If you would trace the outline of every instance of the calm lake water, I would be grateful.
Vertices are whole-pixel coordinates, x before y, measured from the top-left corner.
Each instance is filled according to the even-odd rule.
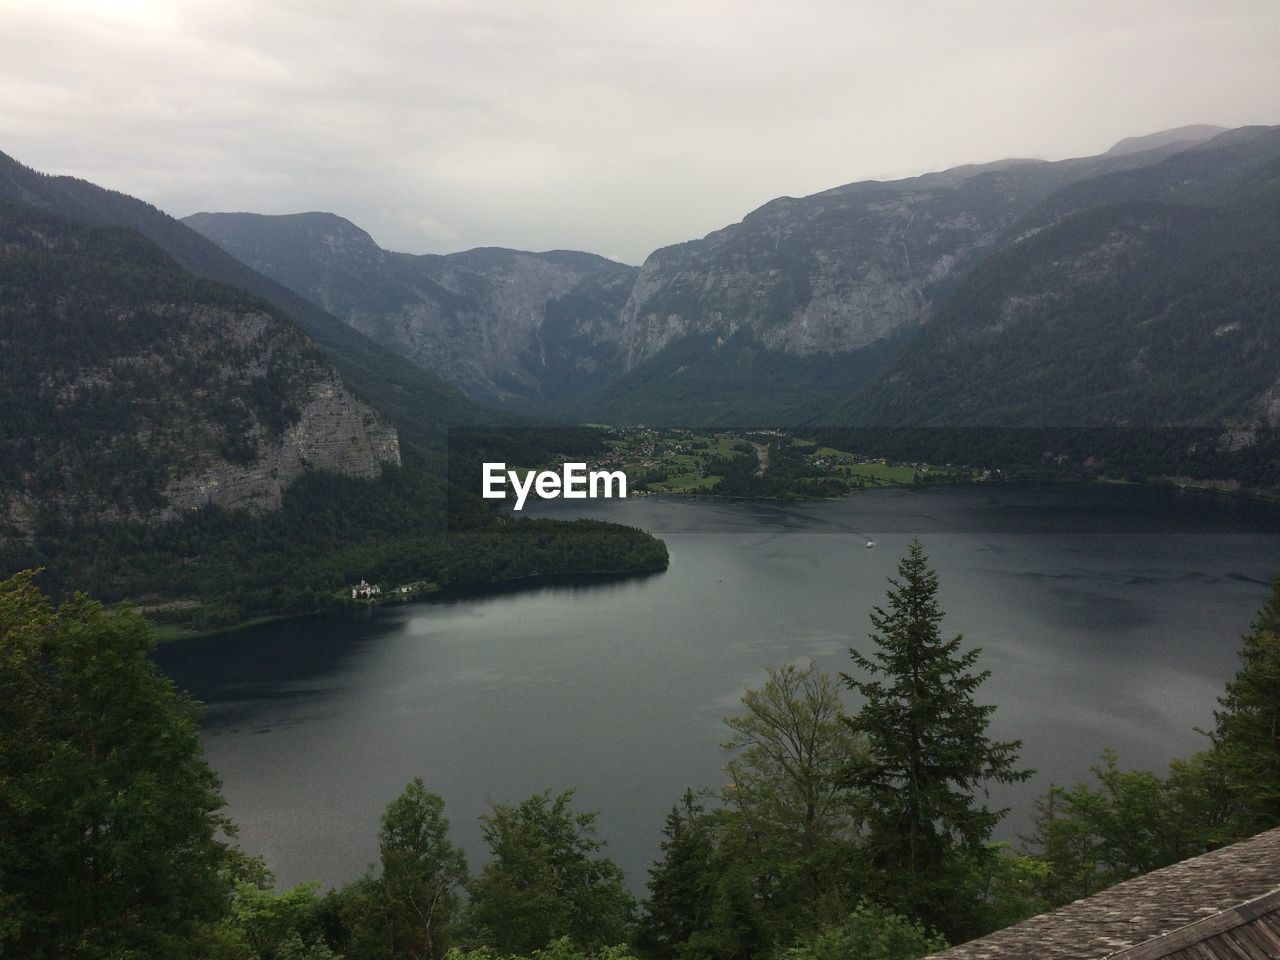
[[[671,551],[669,572],[623,582],[558,584],[291,621],[164,646],[156,655],[163,670],[209,706],[204,721],[206,755],[219,774],[245,849],[264,855],[281,882],[348,882],[376,857],[377,822],[384,806],[416,775],[444,797],[455,835],[476,869],[484,858],[476,818],[491,802],[517,801],[543,789],[576,788],[579,808],[599,810],[600,833],[638,891],[656,852],[664,816],[685,788],[721,784],[723,717],[734,711],[743,689],[761,684],[768,664],[815,662],[830,673],[849,668],[848,646],[867,648],[868,616],[912,535],[919,534],[940,577],[945,630],[983,649],[982,666],[992,672],[981,698],[997,705],[992,734],[1023,740],[1023,762],[1039,772],[1032,782],[994,795],[1015,808],[1004,835],[1025,827],[1034,798],[1052,783],[1081,780],[1106,746],[1119,751],[1123,765],[1157,768],[1203,744],[1193,727],[1208,725],[1223,683],[1236,669],[1235,650],[1280,567],[1280,508],[1210,496],[1097,485],[1040,485],[875,492],[831,502],[779,505],[645,498],[607,503],[542,505],[542,514],[605,516],[661,534]]]

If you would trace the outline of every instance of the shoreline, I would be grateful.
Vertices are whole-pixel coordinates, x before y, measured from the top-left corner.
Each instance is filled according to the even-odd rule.
[[[885,490],[915,490],[951,486],[959,487],[1024,483],[1071,484],[1099,484],[1115,486],[1128,486],[1212,494],[1228,498],[1270,503],[1280,503],[1280,490],[1244,487],[1226,489],[1221,485],[1224,481],[1190,481],[1183,478],[1162,478],[1139,480],[1105,476],[1075,477],[1004,476],[999,478],[959,480],[923,480],[910,483],[889,483],[872,487],[850,489],[833,496],[742,496],[720,495],[711,492],[681,491],[640,491],[630,496],[717,500],[735,502],[765,502],[769,503],[838,501],[853,496]]]
[[[608,580],[653,576],[669,568],[665,567],[648,570],[614,570],[536,574],[444,588],[435,583],[406,594],[390,593],[384,597],[361,601],[343,601],[330,608],[279,614],[265,614],[223,626],[198,629],[176,621],[154,620],[144,614],[154,633],[157,645],[202,638],[218,634],[233,633],[264,624],[307,617],[365,610],[380,606],[443,600],[468,594],[480,594],[577,579]],[[962,480],[943,480],[890,484],[869,488],[851,489],[840,495],[827,497],[757,497],[719,496],[712,493],[642,491],[635,496],[747,503],[751,502],[770,503],[835,502],[857,495],[886,490],[913,490],[990,485],[1002,486],[1016,483],[1093,484],[1185,491],[1260,503],[1280,503],[1280,493],[1248,488],[1229,490],[1213,484],[1183,483],[1171,478],[1141,480],[1097,476],[1048,478],[1026,477],[1008,477]]]
[[[449,587],[434,584],[411,593],[393,593],[374,599],[341,602],[333,607],[292,613],[266,614],[223,626],[197,629],[174,621],[157,621],[143,616],[150,625],[157,646],[222,634],[236,633],[253,627],[276,622],[345,613],[356,613],[380,607],[450,600],[472,594],[489,594],[505,592],[517,592],[521,589],[585,579],[604,582],[655,576],[666,571],[668,566],[648,570],[603,570],[580,572],[567,571],[543,574],[535,574]]]

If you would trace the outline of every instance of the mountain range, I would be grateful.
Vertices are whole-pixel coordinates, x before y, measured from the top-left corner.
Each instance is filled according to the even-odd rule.
[[[638,268],[577,251],[536,253],[488,248],[441,256],[385,252],[363,230],[335,215],[196,214],[183,223],[141,201],[77,179],[41,175],[0,153],[0,439],[0,566],[48,566],[51,578],[107,596],[200,597],[224,621],[245,614],[332,604],[334,585],[369,574],[463,584],[550,570],[652,570],[666,563],[660,544],[636,531],[598,529],[527,533],[484,528],[485,511],[463,506],[482,538],[447,542],[445,438],[452,427],[484,427],[478,451],[537,421],[832,427],[1207,427],[1191,441],[1169,433],[1129,458],[1126,473],[1208,477],[1278,488],[1274,454],[1280,408],[1280,127],[1196,127],[1125,140],[1100,156],[1061,161],[1007,160],[891,182],[859,182],[803,198],[778,198],[710,236],[656,251]],[[1080,463],[1096,462],[1091,437],[1072,449]],[[960,455],[985,451],[980,434],[966,434]]]
[[[943,422],[956,410],[919,397],[940,383],[924,348],[975,305],[973,290],[1010,258],[1053,248],[1057,238],[1082,227],[1065,223],[1106,207],[1139,201],[1181,208],[1226,210],[1228,195],[1279,153],[1273,128],[1225,129],[1199,125],[1121,141],[1103,155],[1061,161],[1007,160],[894,181],[853,183],[804,198],[778,198],[708,237],[654,251],[638,270],[585,254],[484,249],[446,256],[415,256],[382,251],[365,231],[334,215],[196,214],[185,221],[236,257],[487,404],[577,419],[678,423],[791,425],[890,418]],[[970,369],[952,357],[946,363],[966,390],[975,376],[990,395],[972,402],[996,418],[1022,422],[1037,412],[1024,406],[986,409],[991,396],[1007,394],[1021,365],[1004,361]],[[1038,338],[1066,379],[1086,333],[1073,326],[1062,342]],[[1039,297],[1036,287],[1085,280],[1084,273],[1041,271],[1020,297]],[[1192,216],[1167,224],[1191,246],[1209,224]],[[1186,262],[1190,284],[1211,264]],[[1118,421],[1153,415],[1120,407]],[[1069,396],[1055,416],[1072,419]],[[1108,399],[1099,409],[1118,413]],[[1197,377],[1189,367],[1176,378]]]
[[[252,214],[196,214],[183,221],[232,255],[389,348],[440,375],[477,398],[498,405],[540,400],[543,407],[587,384],[618,375],[624,368],[622,352],[600,332],[612,327],[634,285],[637,269],[591,254],[562,251],[541,254],[487,247],[447,256],[399,254],[383,250],[362,229],[334,214],[311,213],[271,217]]]

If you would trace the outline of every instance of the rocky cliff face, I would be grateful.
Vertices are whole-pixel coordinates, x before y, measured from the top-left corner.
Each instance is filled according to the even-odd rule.
[[[1221,431],[1222,451],[1243,450],[1280,425],[1280,260],[1280,128],[1241,129],[1147,167],[1083,180],[1054,195],[1015,226],[1012,239],[955,287],[919,336],[898,355],[882,376],[832,419],[836,422],[896,426],[1198,427]]]
[[[553,397],[578,382],[589,380],[617,367],[617,354],[608,333],[634,274],[634,268],[585,255],[532,254],[503,250],[481,250],[432,260],[389,254],[393,272],[402,277],[415,277],[414,289],[428,290],[425,280],[446,293],[422,296],[389,315],[354,311],[346,315],[353,326],[410,358],[441,373],[475,395],[506,402]]]
[[[25,537],[41,522],[163,521],[207,504],[258,510],[279,507],[283,491],[306,470],[325,470],[369,478],[401,459],[396,431],[346,387],[324,355],[296,327],[263,304],[235,290],[189,275],[138,234],[118,228],[90,228],[17,204],[0,201],[0,341],[10,362],[0,372],[0,418],[4,423],[4,463],[0,470],[0,526]]]
[[[503,403],[544,399],[618,366],[611,328],[634,280],[635,268],[592,255],[562,251],[539,254],[492,248],[445,256],[416,256],[382,251],[364,231],[338,216],[316,213],[276,217],[247,214],[197,214],[184,221],[246,263],[316,303],[380,343],[449,379],[472,395]]]
[[[307,470],[321,470],[370,479],[380,475],[382,464],[401,465],[397,433],[367,405],[355,399],[337,376],[311,381],[299,408],[298,419],[276,438],[259,428],[253,438],[259,454],[249,464],[235,463],[216,456],[206,457],[170,478],[165,488],[166,507],[151,514],[150,519],[167,519],[212,503],[230,509],[278,509],[285,489]]]
[[[959,168],[900,181],[855,183],[800,199],[781,198],[763,206],[739,222],[698,240],[659,250],[646,259],[615,328],[629,367],[651,358],[681,336],[713,332],[726,338],[745,331],[767,348],[800,357],[851,352],[920,326],[949,286],[1003,239],[1007,230],[1045,198],[1068,184],[1109,172],[1147,166],[1212,135],[1218,128],[1203,127],[1104,156],[1055,162],[1015,160]]]

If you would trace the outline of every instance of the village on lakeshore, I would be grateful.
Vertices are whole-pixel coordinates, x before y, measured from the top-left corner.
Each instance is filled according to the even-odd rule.
[[[628,478],[630,496],[666,494],[701,495],[736,498],[807,499],[841,496],[855,491],[931,481],[967,481],[990,477],[966,468],[918,463],[900,463],[830,447],[813,438],[782,429],[706,430],[638,426],[607,429],[604,452],[587,461],[588,470],[624,470]]]
[[[417,581],[392,588],[384,593],[380,585],[376,583],[371,584],[362,578],[358,583],[350,586],[350,598],[353,603],[370,603],[386,600],[398,600],[411,599],[423,594],[432,592],[437,589],[436,585],[428,581]]]

